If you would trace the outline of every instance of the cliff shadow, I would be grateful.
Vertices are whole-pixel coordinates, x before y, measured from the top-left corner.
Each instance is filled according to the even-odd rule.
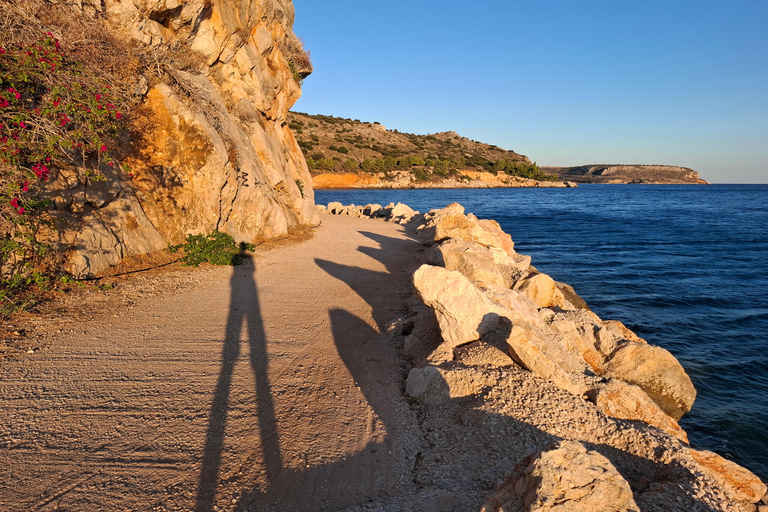
[[[225,442],[227,420],[230,408],[233,374],[241,353],[241,346],[247,344],[249,351],[249,363],[253,373],[256,402],[254,406],[261,450],[268,481],[274,481],[282,469],[282,458],[278,436],[274,404],[268,376],[267,342],[255,279],[255,264],[251,258],[247,258],[242,265],[234,267],[230,281],[230,302],[221,355],[221,365],[208,417],[208,424],[194,512],[209,512],[213,510],[219,481]],[[245,326],[245,340],[242,335]]]

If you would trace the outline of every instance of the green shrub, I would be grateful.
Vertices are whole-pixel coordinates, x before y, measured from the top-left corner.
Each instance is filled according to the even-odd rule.
[[[171,252],[175,252],[181,249],[185,252],[181,260],[186,265],[196,267],[205,262],[215,265],[238,265],[244,262],[244,251],[254,249],[255,245],[242,243],[239,247],[232,236],[216,231],[208,235],[195,235],[189,234],[185,243],[170,248]]]

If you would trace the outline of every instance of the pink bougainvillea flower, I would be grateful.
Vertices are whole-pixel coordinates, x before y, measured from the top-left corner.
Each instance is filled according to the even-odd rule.
[[[117,114],[116,112],[116,117],[117,119],[121,119],[122,118],[122,114],[118,112]]]
[[[36,176],[42,180],[47,181],[49,177],[50,171],[45,165],[41,164],[33,165],[32,169]]]
[[[100,149],[100,152],[106,152],[107,149],[105,145],[102,145]]]
[[[9,102],[5,99],[6,98],[0,97],[0,108],[5,108],[9,106]]]
[[[19,198],[15,197],[11,200],[10,204],[15,208],[19,208]]]
[[[23,215],[25,212],[25,210],[22,206],[20,209],[19,207],[17,211],[19,215]]]
[[[27,192],[29,189],[29,181],[25,180],[23,183],[21,188],[23,192]]]
[[[22,121],[23,122],[19,122],[19,124],[20,128],[25,129],[27,128],[26,124]]]

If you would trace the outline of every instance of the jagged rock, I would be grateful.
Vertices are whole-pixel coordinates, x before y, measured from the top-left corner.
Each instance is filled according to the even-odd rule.
[[[538,312],[536,304],[520,292],[500,286],[491,285],[486,283],[478,283],[477,286],[485,296],[503,308],[507,312],[507,316],[511,321],[513,325],[522,326],[535,330],[542,330],[547,326]]]
[[[559,282],[555,282],[558,289],[563,295],[566,301],[564,309],[590,309],[586,302],[576,293],[573,287],[565,283]]]
[[[662,411],[646,394],[643,390],[638,387],[616,379],[609,379],[608,382],[589,392],[590,399],[600,411],[609,416],[621,419],[638,420],[661,429],[684,442],[688,443],[687,433],[680,427],[678,423]]]
[[[415,211],[408,206],[402,203],[398,203],[390,210],[390,216],[389,220],[393,222],[402,223],[406,223],[412,220],[415,216],[419,215],[419,212]]]
[[[323,213],[327,213],[328,211],[327,207],[324,205],[319,204],[314,206],[316,208],[318,212]]]
[[[611,355],[621,343],[627,342],[646,343],[646,341],[640,338],[619,321],[608,320],[602,322],[594,328],[595,345],[602,355],[607,357]]]
[[[494,247],[490,247],[474,242],[454,239],[450,239],[440,244],[437,248],[440,256],[438,260],[446,269],[458,271],[473,282],[482,282],[507,288],[511,286],[515,262],[504,250]]]
[[[361,209],[353,204],[344,207],[341,212],[342,215],[344,215],[352,217],[361,217]]]
[[[375,216],[376,212],[377,212],[382,209],[382,206],[378,204],[367,204],[363,209],[363,214],[366,216],[371,217]]]
[[[675,357],[665,349],[644,343],[632,342],[625,342],[617,348],[605,364],[604,376],[608,378],[616,378],[638,386],[668,415],[677,421],[691,409],[696,397],[696,391],[689,377]]]
[[[509,353],[513,360],[536,375],[552,382],[559,387],[577,396],[581,396],[589,389],[589,385],[585,377],[586,373],[586,365],[576,354],[567,351],[561,344],[561,339],[552,336],[551,334],[513,325],[506,341],[508,346]]]
[[[344,207],[341,202],[330,202],[327,207],[327,210],[332,214],[333,214],[337,215],[341,213]]]
[[[517,465],[513,472],[482,507],[481,512],[521,512],[525,511],[552,512],[582,511],[587,512],[639,512],[639,508],[634,501],[630,486],[608,459],[596,452],[587,450],[581,443],[573,441],[561,441],[549,450],[532,455]]]
[[[497,221],[490,219],[477,220],[478,223],[483,229],[492,234],[501,242],[501,248],[510,255],[514,254],[514,243],[510,235],[504,232]],[[474,217],[471,213],[468,217]]]
[[[421,300],[427,305],[434,309],[443,339],[449,349],[468,342],[477,340],[484,334],[497,328],[500,319],[506,311],[488,299],[464,276],[460,272],[447,270],[441,267],[422,265],[414,274],[414,287]]]
[[[698,451],[691,449],[690,454],[695,461],[700,464],[705,473],[717,482],[722,485],[735,496],[737,500],[756,503],[762,499],[768,489],[764,483],[755,475],[745,468],[714,453],[709,451]]]
[[[554,309],[545,309],[541,311],[548,324],[562,335],[564,347],[568,350],[577,354],[598,374],[602,373],[605,360],[607,355],[600,351],[596,333],[601,327],[601,319],[590,310],[582,309],[568,310],[564,311],[556,308]]]
[[[550,276],[540,273],[535,273],[519,281],[515,285],[515,289],[523,293],[541,308],[552,307],[561,307],[565,306],[565,297],[558,288],[555,282]]]
[[[428,242],[438,242],[453,238],[466,241],[476,242],[484,245],[503,249],[510,255],[515,254],[510,236],[502,231],[494,221],[480,221],[472,214],[466,215],[462,214],[463,207],[455,203],[441,210],[433,210],[429,215],[425,224],[416,229],[422,239]]]
[[[429,221],[434,218],[448,213],[465,214],[465,209],[461,204],[454,202],[445,207],[441,209],[434,209],[429,211],[425,216],[425,220]]]

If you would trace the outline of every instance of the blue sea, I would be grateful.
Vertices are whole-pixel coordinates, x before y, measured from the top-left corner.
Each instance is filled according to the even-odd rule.
[[[348,204],[403,202],[422,212],[457,201],[479,217],[496,219],[515,242],[517,252],[533,256],[533,265],[557,280],[571,284],[601,318],[620,320],[650,343],[666,348],[681,361],[699,393],[692,411],[680,421],[694,448],[712,450],[741,464],[768,482],[768,185],[667,186],[663,185],[585,185],[575,189],[393,190],[316,191],[317,204],[339,201]]]

